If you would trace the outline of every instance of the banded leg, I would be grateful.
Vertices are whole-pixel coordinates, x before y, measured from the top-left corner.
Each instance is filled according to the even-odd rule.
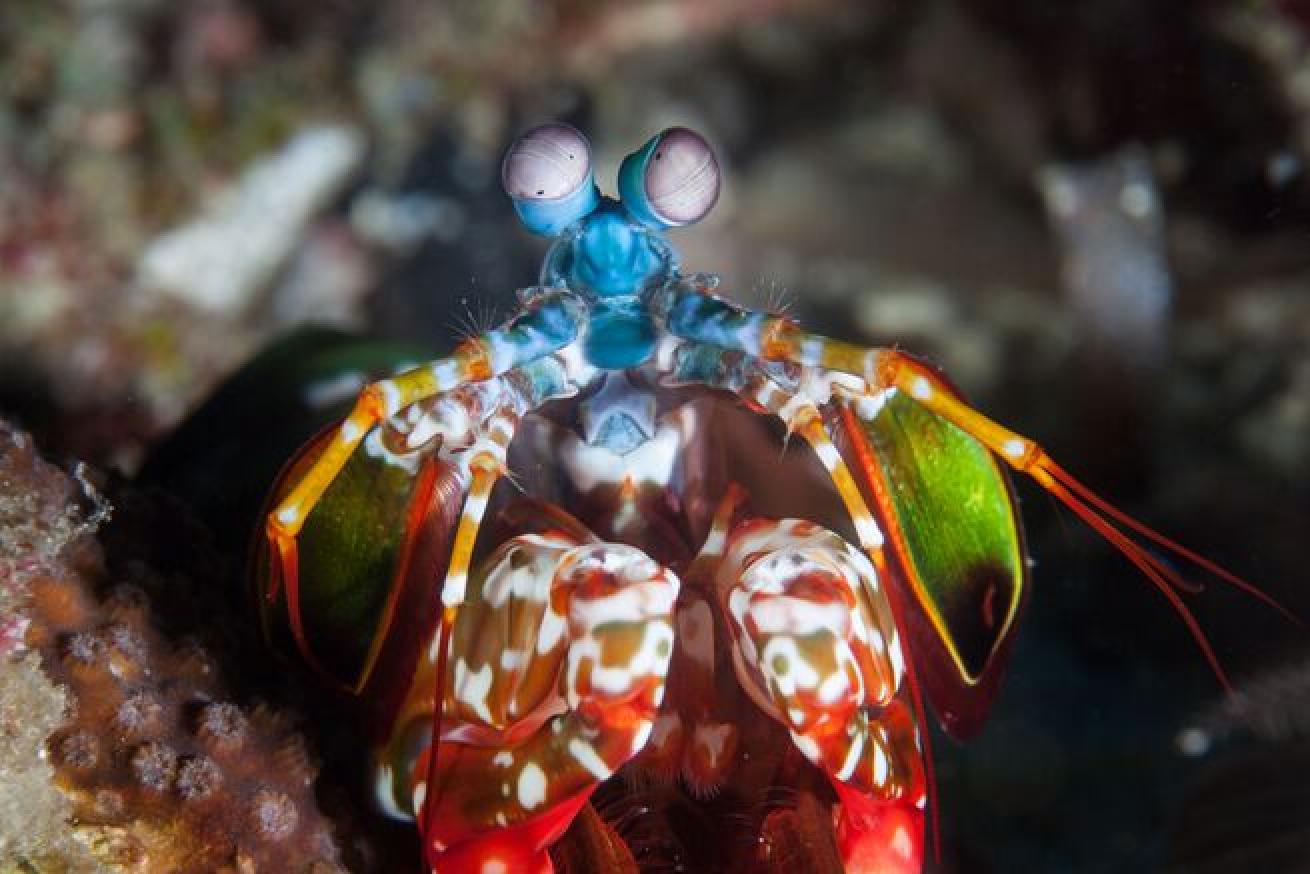
[[[564,362],[552,368],[553,357],[520,367],[506,378],[506,398],[465,453],[470,484],[456,532],[441,594],[442,614],[426,662],[432,667],[435,690],[424,785],[432,785],[440,767],[439,752],[441,744],[447,669],[455,623],[465,599],[469,565],[493,487],[506,468],[508,450],[520,416],[551,398],[571,394],[578,388]],[[436,806],[416,804],[415,809],[424,811],[420,827],[425,839],[437,829]],[[461,678],[456,677],[456,685],[462,687]],[[426,683],[421,670],[419,680]]]
[[[500,860],[508,871],[549,871],[546,849],[561,835],[592,790],[645,745],[661,698],[673,645],[672,613],[679,585],[676,577],[632,546],[580,541],[566,533],[513,537],[488,558],[472,581],[477,594],[460,614],[445,690],[443,740],[435,771],[429,768],[432,746],[424,745],[433,712],[431,667],[421,671],[400,730],[382,756],[382,786],[393,805],[415,811],[430,824],[424,835],[431,864],[442,872],[480,871]]]
[[[274,567],[266,596],[270,602],[276,599],[280,586],[286,589],[291,624],[298,646],[311,665],[326,675],[308,645],[300,619],[298,578],[300,560],[297,539],[310,514],[364,440],[380,425],[419,402],[449,394],[462,386],[479,383],[540,360],[567,346],[576,338],[585,318],[585,304],[568,292],[541,293],[526,310],[503,327],[466,340],[450,356],[370,384],[361,391],[352,410],[331,435],[315,442],[313,461],[292,475],[266,520],[266,537]]]
[[[560,350],[576,339],[585,316],[585,305],[571,294],[559,293],[539,296],[529,309],[502,327],[464,341],[449,358],[439,359],[393,377],[374,382],[362,389],[352,410],[313,465],[299,479],[268,516],[268,537],[281,552],[300,530],[310,512],[362,440],[375,426],[415,403],[452,390],[467,383],[483,381]]]
[[[926,787],[920,742],[904,684],[905,664],[891,608],[873,565],[864,554],[832,532],[806,521],[749,519],[736,525],[729,535],[714,581],[733,621],[741,683],[755,685],[773,717],[786,726],[801,753],[828,776],[841,801],[837,817],[838,842],[847,870],[917,874],[923,862],[923,810]]]
[[[1255,586],[1117,509],[1081,483],[1050,458],[1035,441],[1011,431],[965,404],[934,370],[896,349],[863,347],[805,332],[787,318],[747,310],[712,294],[713,284],[700,277],[692,277],[667,290],[659,303],[667,330],[677,337],[745,353],[764,360],[797,364],[803,371],[857,376],[863,383],[854,389],[841,380],[831,387],[848,402],[842,413],[849,423],[853,408],[863,405],[878,409],[890,391],[899,392],[979,442],[1013,469],[1032,478],[1114,546],[1154,584],[1180,616],[1221,685],[1231,690],[1230,682],[1199,625],[1179,594],[1195,590],[1171,565],[1132,539],[1128,531],[1191,563],[1274,608],[1298,625],[1300,620]]]
[[[387,584],[360,578],[370,571],[366,560],[351,568],[325,561],[325,549],[360,552],[372,548],[379,564],[389,563],[402,573],[415,538],[404,532],[422,524],[422,513],[454,517],[466,502],[472,511],[482,507],[498,473],[488,469],[489,459],[497,455],[496,441],[507,444],[514,424],[493,421],[501,411],[514,419],[554,398],[575,394],[586,374],[579,370],[577,356],[548,350],[569,333],[554,322],[568,323],[569,298],[556,294],[548,297],[507,327],[471,340],[453,357],[371,385],[362,392],[353,412],[340,426],[309,443],[274,488],[275,505],[266,522],[269,578],[263,595],[270,606],[285,591],[286,617],[300,652],[319,673],[341,682],[316,659],[302,617],[302,561],[308,560],[312,585],[321,588],[323,575],[339,578],[332,589],[338,598],[355,599],[360,588]],[[436,468],[438,483],[432,497],[446,507],[391,506],[384,501],[410,483],[429,480],[431,468]],[[491,378],[459,384],[460,379],[483,375],[467,362],[492,361],[494,371],[514,362],[518,354],[538,356]],[[463,524],[456,539],[453,565],[466,567],[477,525]],[[379,628],[365,668],[344,683],[357,691],[368,679],[386,627]],[[458,601],[464,577],[456,571],[442,590],[444,606]],[[363,542],[396,541],[397,559]],[[372,410],[370,399],[389,398],[381,409]],[[310,512],[326,498],[328,507],[321,516]],[[451,548],[448,540],[440,556],[443,566]],[[385,622],[389,622],[394,603],[387,604]],[[375,529],[377,534],[364,539],[360,532]],[[304,556],[307,523],[310,553]],[[502,349],[488,359],[486,350]]]

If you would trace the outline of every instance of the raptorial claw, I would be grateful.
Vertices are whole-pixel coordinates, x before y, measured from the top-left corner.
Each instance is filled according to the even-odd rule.
[[[832,532],[804,520],[753,520],[740,523],[729,534],[715,583],[735,623],[740,681],[764,710],[787,727],[799,751],[828,776],[841,801],[836,816],[839,848],[848,871],[918,871],[922,858],[925,782],[917,731],[905,684],[905,664],[890,605],[874,567],[866,556]],[[867,867],[871,847],[882,847],[888,866],[895,857],[904,857],[900,867]],[[883,846],[882,835],[894,820],[903,834],[894,851]]]
[[[420,669],[401,720],[408,725],[379,756],[379,772],[391,806],[422,817],[430,863],[441,871],[502,860],[510,871],[533,870],[597,785],[643,748],[651,732],[673,649],[673,609],[679,586],[677,577],[632,546],[594,541],[582,542],[564,531],[514,537],[489,556],[469,579],[472,596],[456,621],[445,688],[440,748],[431,771],[425,732],[434,716],[432,664]]]

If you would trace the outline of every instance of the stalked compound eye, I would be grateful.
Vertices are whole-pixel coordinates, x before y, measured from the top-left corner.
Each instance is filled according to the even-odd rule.
[[[676,126],[656,135],[639,150],[626,158],[620,170],[619,186],[623,203],[634,216],[645,223],[663,228],[692,224],[705,217],[717,201],[720,188],[719,165],[711,147],[698,133]]]
[[[507,152],[502,167],[502,183],[522,221],[529,230],[543,235],[554,236],[592,211],[600,200],[593,179],[590,147],[585,137],[570,125],[551,123],[532,129],[517,139]]]
[[[514,199],[539,200],[557,200],[576,192],[587,179],[591,172],[590,149],[586,138],[571,126],[560,123],[551,123],[532,129],[515,141],[506,154],[502,168],[502,180],[506,191]]]

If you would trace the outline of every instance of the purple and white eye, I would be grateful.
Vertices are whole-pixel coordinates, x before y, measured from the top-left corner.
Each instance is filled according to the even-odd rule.
[[[591,171],[591,154],[587,139],[573,127],[560,123],[549,123],[533,129],[521,136],[507,152],[502,167],[502,183],[509,196],[516,200],[552,200],[566,197],[577,192],[584,184],[588,184]]]
[[[672,226],[691,224],[704,218],[716,203],[720,190],[720,172],[717,160],[709,144],[697,133],[686,128],[676,127],[661,132],[647,160],[643,185],[649,207],[654,214],[665,223]]]

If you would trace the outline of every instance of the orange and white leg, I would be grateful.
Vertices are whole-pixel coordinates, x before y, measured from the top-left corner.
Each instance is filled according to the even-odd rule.
[[[591,378],[591,369],[578,353],[577,343],[553,353],[532,324],[543,312],[539,307],[514,320],[508,326],[465,341],[453,356],[368,385],[360,394],[352,412],[338,427],[313,441],[279,486],[276,503],[265,524],[272,565],[265,597],[272,603],[284,589],[290,626],[298,647],[308,662],[326,676],[309,645],[299,611],[299,535],[315,506],[358,449],[413,471],[430,453],[452,466],[460,480],[462,517],[456,532],[448,574],[441,589],[443,608],[452,609],[462,600],[468,564],[490,492],[505,467],[506,452],[519,417],[552,399],[574,395]],[[369,680],[366,669],[356,682],[355,692]],[[527,356],[537,356],[506,370],[507,365]]]
[[[860,346],[805,332],[787,317],[750,311],[713,294],[713,285],[692,278],[669,291],[661,302],[668,332],[687,341],[739,351],[763,360],[799,365],[805,379],[832,377],[833,393],[845,395],[850,405],[877,409],[888,391],[900,391],[979,441],[1014,469],[1029,476],[1069,508],[1129,559],[1163,594],[1183,620],[1222,686],[1232,688],[1208,641],[1179,593],[1194,590],[1172,566],[1132,539],[1129,531],[1271,606],[1297,625],[1301,621],[1257,587],[1115,508],[1055,463],[1035,442],[1000,425],[966,404],[934,370],[897,349]],[[847,378],[857,377],[864,383],[852,391]]]
[[[428,363],[390,378],[373,382],[362,389],[351,411],[338,427],[318,458],[269,514],[267,525],[268,535],[275,547],[287,543],[298,534],[309,514],[355,450],[374,427],[412,405],[470,382],[489,378],[493,375],[487,351],[476,338],[460,346],[451,357]]]
[[[537,296],[530,307],[503,326],[463,341],[449,357],[434,360],[393,377],[370,383],[361,390],[352,409],[313,462],[269,513],[266,525],[268,540],[286,567],[295,568],[295,539],[310,513],[356,449],[374,428],[412,405],[469,384],[485,381],[568,347],[577,336],[585,319],[585,304],[569,293],[555,291]]]
[[[465,600],[469,566],[494,485],[506,469],[507,452],[518,421],[518,415],[509,409],[501,409],[490,417],[478,439],[462,454],[470,482],[453,543],[451,555],[441,593],[442,615],[425,660],[434,682],[429,687],[424,671],[420,670],[417,679],[427,688],[435,688],[428,741],[429,755],[425,761],[416,793],[426,792],[441,765],[435,754],[441,738],[448,662],[455,624]],[[427,845],[432,844],[428,837],[437,829],[435,808],[425,809],[416,797],[415,810],[422,811],[419,828]],[[456,677],[454,692],[467,688],[465,678]]]
[[[390,453],[390,439],[428,441],[439,434],[441,456],[453,465],[462,484],[462,511],[442,592],[443,607],[461,599],[469,558],[492,487],[504,469],[506,452],[520,413],[528,403],[509,376],[461,386],[429,399],[423,395],[431,388],[418,370],[370,385],[362,393],[354,411],[337,430],[319,441],[324,445],[302,476],[289,479],[291,486],[268,517],[266,529],[273,565],[266,597],[271,601],[284,589],[292,634],[305,660],[327,677],[309,643],[300,615],[299,532],[312,509],[362,441],[370,440],[369,452]],[[378,420],[364,408],[377,389],[392,398],[383,412],[398,404],[412,412],[403,423],[394,413]],[[357,680],[355,692],[368,681],[370,670],[366,669]]]
[[[800,753],[828,776],[841,802],[836,816],[838,843],[847,871],[919,874],[923,860],[923,813],[926,785],[917,727],[906,699],[905,664],[891,610],[875,567],[863,553],[836,534],[808,521],[749,519],[733,527],[714,578],[732,621],[739,677],[763,708],[787,728]]]

